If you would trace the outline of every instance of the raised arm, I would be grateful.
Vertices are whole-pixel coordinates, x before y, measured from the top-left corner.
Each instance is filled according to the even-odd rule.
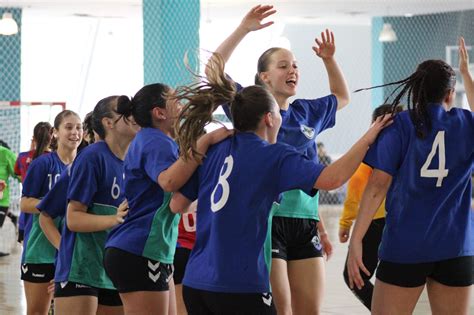
[[[354,285],[360,290],[365,283],[360,274],[361,269],[365,274],[370,275],[370,273],[363,264],[362,255],[362,240],[366,233],[377,210],[383,201],[390,186],[392,180],[392,176],[378,169],[374,169],[362,197],[358,214],[349,245],[349,253],[347,263],[349,279],[349,284],[352,289]]]
[[[318,57],[322,59],[326,69],[328,76],[330,90],[336,97],[338,102],[337,109],[341,109],[349,103],[350,99],[350,94],[348,86],[343,73],[336,61],[335,56],[336,47],[333,32],[326,28],[326,31],[321,33],[321,39],[315,38],[316,46],[312,47]]]
[[[459,43],[459,66],[460,72],[463,78],[464,85],[467,98],[471,111],[474,110],[474,82],[471,75],[469,71],[469,56],[466,49],[465,44],[464,38],[460,36]]]
[[[267,27],[273,24],[273,20],[262,24],[262,20],[276,12],[271,5],[259,5],[252,8],[245,16],[239,25],[218,47],[215,52],[218,53],[223,57],[225,62],[227,62],[235,49],[242,40],[249,32],[259,30]]]

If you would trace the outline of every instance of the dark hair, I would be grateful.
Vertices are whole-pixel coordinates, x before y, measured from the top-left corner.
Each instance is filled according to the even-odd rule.
[[[49,146],[50,146],[52,139],[52,127],[50,123],[48,122],[40,122],[35,125],[33,132],[33,138],[36,143],[36,147],[33,155],[32,160],[36,159],[38,156],[42,155],[44,151],[46,151]]]
[[[180,152],[187,158],[191,152],[194,156],[200,156],[196,149],[196,144],[197,140],[203,133],[204,127],[208,124],[213,121],[213,113],[216,108],[222,104],[226,103],[230,103],[234,126],[236,130],[243,131],[253,131],[257,129],[259,121],[264,114],[271,111],[274,100],[273,96],[264,88],[259,86],[249,86],[237,93],[235,83],[226,76],[224,72],[225,61],[220,54],[214,53],[207,65],[207,78],[199,77],[202,81],[190,86],[177,88],[175,98],[180,101],[185,100],[187,103],[181,112],[177,122],[177,126],[178,142],[180,146]]]
[[[264,51],[261,55],[258,60],[257,67],[257,72],[255,76],[255,83],[256,85],[265,86],[263,81],[261,81],[260,77],[260,73],[263,72],[268,71],[268,68],[270,63],[270,59],[273,54],[281,50],[284,50],[284,48],[278,47],[268,48],[265,52]]]
[[[127,97],[125,96],[119,96],[113,95],[115,96],[111,96],[101,99],[96,105],[92,113],[91,123],[93,131],[97,133],[101,139],[105,139],[106,135],[106,131],[103,125],[102,120],[104,118],[114,118],[113,113],[118,113],[114,108],[114,104],[118,102],[119,97]],[[117,120],[121,119],[123,117],[119,117]]]
[[[59,128],[65,117],[67,117],[73,115],[79,118],[80,118],[78,114],[73,111],[69,110],[64,110],[57,114],[54,120],[54,125],[53,123],[54,129],[59,130]],[[57,144],[57,139],[56,139],[53,137],[52,137],[50,145],[50,147],[53,151],[57,150],[58,145]]]
[[[90,113],[87,113],[83,121],[83,125],[84,135],[82,140],[77,150],[78,152],[89,145],[94,143],[95,141],[94,131],[92,126],[93,112],[88,112]],[[85,139],[87,138],[88,140]]]
[[[403,107],[402,105],[398,105],[395,107],[395,111],[393,110],[392,105],[393,104],[383,104],[374,109],[373,113],[372,114],[372,122],[373,122],[380,116],[382,116],[386,114],[390,114],[391,113],[393,115],[401,112],[402,110],[403,112]]]
[[[454,70],[445,62],[441,60],[427,60],[418,65],[414,73],[407,78],[399,81],[373,87],[356,90],[355,92],[381,87],[399,84],[387,98],[386,103],[391,96],[401,88],[401,90],[395,97],[391,104],[392,108],[392,113],[394,113],[401,99],[406,95],[407,97],[407,107],[418,137],[423,139],[431,129],[431,120],[429,115],[428,106],[431,103],[441,103],[449,91],[454,89],[456,82],[456,76]]]
[[[152,119],[151,112],[155,107],[166,108],[167,97],[167,93],[170,89],[169,86],[159,83],[143,86],[130,100],[127,96],[121,96],[117,101],[117,113],[125,117],[133,116],[137,124],[141,127],[152,127]]]
[[[5,141],[1,140],[0,141],[0,146],[2,146],[10,150],[11,150],[9,146]]]

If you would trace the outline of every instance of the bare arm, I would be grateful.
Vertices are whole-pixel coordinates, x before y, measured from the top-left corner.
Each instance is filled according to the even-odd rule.
[[[54,221],[48,214],[44,212],[40,212],[39,219],[39,223],[42,230],[46,237],[53,246],[58,250],[59,250],[60,243],[61,237],[60,233],[56,226],[55,227]]]
[[[259,30],[267,27],[275,23],[271,21],[270,22],[262,23],[262,20],[276,12],[271,5],[259,5],[252,8],[246,15],[243,19],[240,24],[218,47],[215,52],[220,54],[224,59],[225,62],[227,62],[235,49],[242,40],[249,32]]]
[[[190,178],[201,162],[199,158],[191,158],[187,160],[181,157],[167,169],[159,174],[157,181],[160,186],[164,191],[171,192],[176,191],[182,187]],[[224,127],[202,136],[197,142],[197,151],[204,155],[210,146],[223,140],[233,134],[234,130],[228,130]]]
[[[325,168],[323,170],[313,186],[317,189],[331,190],[342,186],[355,172],[364,158],[369,147],[375,140],[381,130],[392,123],[392,118],[390,114],[384,116],[380,116],[373,124],[369,130],[352,146],[350,150],[339,159]]]
[[[177,193],[174,193],[172,198],[170,202],[170,206],[171,212],[176,213],[185,213],[189,211],[192,201],[179,192],[175,192]]]
[[[40,211],[36,208],[40,201],[41,200],[33,197],[22,197],[20,203],[20,208],[22,212],[26,213],[35,214],[39,214]]]
[[[370,273],[363,264],[362,259],[362,240],[366,233],[370,225],[377,210],[383,201],[392,182],[392,176],[389,174],[377,169],[374,169],[363,194],[358,213],[350,241],[349,248],[349,254],[347,263],[349,276],[350,287],[353,288],[354,283],[359,289],[364,285],[364,281],[360,275],[360,269],[369,276]]]
[[[326,69],[328,76],[330,91],[336,96],[338,103],[337,110],[341,109],[349,103],[350,99],[350,94],[348,86],[343,73],[336,61],[334,56],[335,54],[335,46],[334,35],[332,31],[326,29],[326,31],[321,33],[321,40],[317,38],[315,40],[317,45],[312,47],[318,57],[322,59]]]
[[[124,204],[125,200],[119,207],[115,215],[99,215],[87,213],[87,205],[81,203],[77,201],[70,200],[67,209],[67,225],[70,230],[74,232],[97,232],[106,230],[124,222],[124,218],[128,211],[128,204]]]
[[[474,111],[474,82],[471,75],[469,71],[469,56],[467,50],[465,46],[465,42],[462,36],[459,41],[459,64],[460,72],[463,78],[464,85],[467,98],[471,111]]]

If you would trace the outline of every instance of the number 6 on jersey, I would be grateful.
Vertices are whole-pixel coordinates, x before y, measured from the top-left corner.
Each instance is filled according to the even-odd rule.
[[[214,212],[221,210],[225,205],[228,199],[230,191],[229,183],[228,183],[227,179],[230,175],[232,171],[234,162],[233,158],[230,154],[224,161],[224,163],[221,169],[219,178],[218,182],[211,195],[211,210]],[[219,185],[222,186],[222,194],[220,198],[217,202],[214,202],[214,198],[217,191]],[[222,173],[225,167],[225,171],[222,175]]]
[[[428,156],[425,162],[420,171],[420,176],[430,178],[437,178],[436,187],[441,187],[443,179],[448,176],[449,170],[445,169],[446,160],[445,153],[445,131],[439,131],[436,136],[433,143],[431,151]],[[435,154],[439,147],[438,169],[428,169],[429,165],[430,165]]]

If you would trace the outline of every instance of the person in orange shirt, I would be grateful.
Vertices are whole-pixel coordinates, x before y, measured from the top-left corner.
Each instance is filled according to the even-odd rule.
[[[370,310],[373,290],[373,286],[370,280],[378,264],[378,249],[385,223],[385,199],[378,209],[368,230],[363,240],[363,260],[364,264],[370,272],[370,277],[362,273],[365,284],[360,290],[356,286],[352,290],[356,297]],[[357,216],[360,201],[368,181],[372,173],[372,168],[362,162],[354,175],[349,180],[346,199],[339,223],[339,239],[341,243],[345,243],[349,240],[351,227],[353,222]],[[381,105],[375,109],[372,115],[372,123],[377,117],[391,112],[391,105]],[[345,266],[343,274],[345,282],[349,288],[349,282],[347,266]],[[402,107],[398,106],[397,112],[402,111]]]

